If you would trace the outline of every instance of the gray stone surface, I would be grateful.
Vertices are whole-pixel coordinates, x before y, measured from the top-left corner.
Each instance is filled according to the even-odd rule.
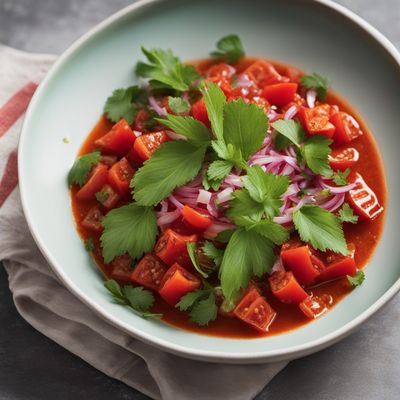
[[[400,297],[398,296],[369,321],[356,333],[336,345],[318,353],[293,362],[272,381],[259,396],[257,400],[296,400],[300,399],[317,400],[357,399],[368,400],[378,399],[391,400],[400,399],[400,340]],[[4,270],[0,266],[0,400],[47,400],[92,399],[100,400],[145,399],[145,396],[104,375],[47,339],[32,328],[19,316],[13,305]],[[0,0],[0,42],[21,49],[34,52],[59,53],[84,32],[110,14],[132,1],[125,0]],[[337,0],[360,15],[386,35],[400,49],[400,0]]]

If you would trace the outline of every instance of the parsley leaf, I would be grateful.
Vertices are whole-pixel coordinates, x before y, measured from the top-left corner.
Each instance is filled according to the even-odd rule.
[[[77,184],[81,186],[85,183],[88,177],[90,171],[93,165],[97,164],[101,159],[101,155],[99,151],[95,151],[84,155],[78,158],[74,163],[68,175],[68,185]]]
[[[233,167],[233,163],[229,161],[223,160],[219,160],[212,162],[209,166],[207,171],[207,175],[208,179],[213,180],[222,180],[224,179],[226,175],[228,175]]]
[[[217,267],[221,265],[223,257],[224,251],[224,250],[216,248],[214,244],[212,242],[206,241],[203,246],[203,252],[207,257],[211,258]]]
[[[94,241],[92,237],[90,237],[84,240],[84,246],[86,251],[89,252],[93,252],[95,249]]]
[[[234,232],[229,241],[225,251],[220,269],[220,277],[222,290],[225,297],[228,302],[234,298],[237,291],[248,286],[250,279],[255,275],[259,277],[270,271],[274,260],[273,244],[262,236],[251,230],[247,231],[243,228],[239,228]]]
[[[236,34],[232,34],[222,38],[217,42],[216,46],[218,50],[211,53],[212,56],[224,59],[229,63],[236,63],[240,58],[244,57],[245,53],[240,39]]]
[[[105,263],[109,263],[115,257],[128,252],[131,257],[135,259],[141,257],[143,253],[151,251],[155,243],[157,232],[156,218],[153,209],[149,207],[144,207],[134,203],[129,204],[112,210],[103,218],[102,223],[104,227],[104,231],[101,237],[102,251]]]
[[[344,203],[342,207],[339,211],[339,218],[342,222],[346,222],[350,223],[355,224],[358,222],[358,216],[354,214],[353,210],[348,203]]]
[[[247,226],[247,229],[251,229],[268,239],[275,244],[279,245],[285,242],[289,239],[289,233],[287,229],[276,223],[270,220],[263,219],[263,220],[254,223]]]
[[[358,270],[354,277],[347,275],[347,279],[349,283],[350,283],[352,287],[356,287],[361,285],[365,279],[365,275],[363,271],[362,270]]]
[[[304,131],[300,123],[296,121],[292,120],[278,120],[271,124],[274,129],[281,135],[283,136],[298,147],[304,141],[305,135]],[[279,146],[279,150],[283,149],[287,144],[287,140]]]
[[[140,77],[147,78],[158,83],[161,83],[161,86],[179,91],[185,91],[189,89],[193,81],[199,78],[200,76],[192,65],[183,64],[173,53],[171,50],[164,50],[159,48],[148,50],[142,47],[142,51],[150,64],[139,62],[136,67],[136,72]]]
[[[248,191],[250,196],[257,202],[263,204],[265,213],[271,218],[279,214],[279,208],[283,205],[281,197],[286,191],[289,184],[289,180],[287,176],[279,176],[268,172],[264,172],[262,168],[258,165],[255,165],[247,169],[247,175],[243,177],[243,180],[245,187]]]
[[[203,290],[204,289],[199,289],[188,293],[181,298],[179,302],[174,306],[182,311],[185,311],[191,308],[196,302],[205,297],[208,296],[211,291],[209,289]]]
[[[208,326],[209,322],[213,321],[217,318],[218,308],[216,304],[216,298],[214,292],[211,292],[207,298],[199,301],[200,302],[195,303],[191,310],[189,314],[189,320],[201,326]]]
[[[247,190],[236,190],[231,194],[232,198],[230,201],[230,206],[227,212],[228,216],[236,223],[237,221],[239,222],[241,218],[246,217],[250,217],[256,220],[260,220],[264,212],[264,208],[263,204],[259,203],[252,198]]]
[[[171,95],[168,99],[168,104],[171,110],[176,114],[187,113],[190,111],[190,106],[189,102],[179,97],[171,97]]]
[[[225,95],[218,85],[212,82],[209,82],[206,87],[202,87],[202,92],[207,111],[207,114],[211,124],[212,130],[215,136],[219,140],[223,140],[223,111],[226,104],[226,99]]]
[[[114,280],[111,279],[104,282],[105,288],[110,292],[113,297],[114,301],[119,304],[128,306],[132,309],[143,318],[160,318],[162,314],[155,314],[148,311],[154,302],[154,298],[152,293],[142,287],[125,286],[121,289],[120,285]]]
[[[195,177],[201,169],[207,145],[197,145],[189,141],[178,140],[167,142],[161,145],[136,173],[130,185],[134,188],[134,197],[138,204],[145,206],[150,206],[158,204],[161,200],[165,198],[177,187],[184,185]]]
[[[176,133],[184,136],[188,139],[194,142],[199,143],[203,143],[208,144],[210,139],[208,130],[204,124],[190,116],[176,116],[169,114],[164,118],[156,118],[157,121],[165,125],[169,128]]]
[[[109,198],[110,194],[109,192],[104,191],[100,191],[95,194],[96,200],[101,203],[103,203]]]
[[[350,172],[350,169],[348,168],[344,171],[337,171],[333,174],[332,179],[336,185],[341,186],[347,185],[348,183],[347,178]]]
[[[223,179],[209,179],[207,175],[207,172],[205,172],[203,176],[202,185],[203,186],[205,190],[209,190],[211,188],[215,191],[219,190],[219,189],[223,182]]]
[[[304,144],[303,155],[304,153],[304,158],[308,166],[315,174],[319,174],[325,176],[332,176],[332,171],[329,165],[328,157],[331,150],[329,146],[333,141],[322,135],[314,135],[307,140]]]
[[[133,86],[126,89],[117,89],[113,91],[112,95],[108,97],[104,107],[104,111],[109,119],[114,122],[118,122],[119,120],[123,118],[131,125],[136,114],[136,108],[132,102],[136,100],[140,100],[143,96],[144,90],[137,86]]]
[[[223,125],[224,139],[227,144],[232,144],[235,148],[239,150],[245,160],[248,160],[249,157],[262,146],[263,141],[267,133],[268,126],[268,122],[266,114],[262,109],[254,104],[247,104],[241,97],[240,99],[227,103],[224,108],[225,117],[224,115]]]
[[[188,242],[186,247],[190,258],[194,267],[199,274],[204,278],[205,278],[209,277],[207,273],[203,271],[200,265],[197,254],[197,246],[195,242]]]
[[[315,205],[305,205],[293,213],[293,220],[295,227],[298,232],[301,239],[306,242],[310,242],[313,247],[318,250],[325,251],[329,249],[347,256],[348,250],[339,218],[330,212]]]
[[[327,79],[322,77],[316,73],[311,74],[313,75],[304,75],[300,80],[302,86],[309,89],[314,89],[317,91],[318,97],[322,100],[326,100],[327,96],[327,92],[329,85],[329,83]]]

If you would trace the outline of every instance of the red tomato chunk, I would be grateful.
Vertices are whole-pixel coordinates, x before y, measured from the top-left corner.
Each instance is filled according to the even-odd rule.
[[[363,134],[357,123],[355,125],[354,121],[350,115],[344,112],[339,112],[334,114],[331,118],[331,122],[336,128],[333,140],[337,143],[342,144],[346,144],[350,143],[350,142]]]
[[[212,220],[211,216],[207,215],[204,214],[186,205],[185,205],[182,210],[182,215],[185,220],[192,225],[200,229],[206,229],[211,226],[213,221]]]
[[[100,191],[103,186],[107,183],[108,179],[108,169],[105,165],[101,163],[93,167],[89,177],[87,181],[76,194],[77,198],[81,200],[90,200],[95,199],[96,193]]]
[[[294,100],[298,85],[297,83],[279,83],[265,86],[262,92],[262,96],[271,104],[281,107],[285,106],[285,105]]]
[[[287,272],[281,271],[274,271],[269,278],[270,287],[274,296],[284,303],[299,303],[307,298],[308,294],[304,290],[299,284],[291,271]]]
[[[142,162],[148,160],[161,144],[167,142],[169,138],[165,131],[160,131],[158,132],[148,133],[138,137],[135,142],[128,158],[135,161],[135,162],[140,161]]]
[[[308,318],[313,319],[317,318],[324,314],[328,311],[329,307],[332,303],[332,298],[328,295],[323,295],[321,296],[311,296],[307,297],[304,301],[299,304],[300,309]]]
[[[258,60],[249,66],[244,72],[255,84],[261,88],[268,85],[285,81],[285,78],[280,75],[272,64],[266,61],[262,60]]]
[[[111,264],[112,267],[110,277],[120,282],[126,283],[130,283],[130,278],[132,271],[131,266],[132,262],[132,258],[127,254],[115,257]]]
[[[108,180],[111,186],[122,196],[128,194],[130,190],[129,186],[132,178],[135,172],[125,157],[120,160],[111,167],[109,171]]]
[[[299,115],[300,119],[301,119],[306,130],[310,135],[314,135],[318,134],[323,135],[331,139],[335,132],[335,126],[329,121],[330,117],[330,105],[326,104],[322,104],[313,108],[306,108],[304,107],[300,110]]]
[[[90,209],[85,217],[82,221],[81,224],[82,226],[95,232],[102,232],[103,228],[101,221],[104,216],[100,208],[100,206],[95,206]]]
[[[346,149],[333,150],[329,158],[329,162],[330,166],[334,169],[343,171],[354,166],[357,162],[359,158],[359,152],[354,148],[344,148]]]
[[[194,103],[191,107],[191,115],[197,120],[201,122],[210,128],[211,125],[208,116],[204,100],[202,97],[201,99]]]
[[[146,254],[140,261],[134,269],[131,274],[130,278],[133,282],[153,290],[158,290],[160,286],[161,281],[167,271],[168,267],[160,260],[152,254]]]

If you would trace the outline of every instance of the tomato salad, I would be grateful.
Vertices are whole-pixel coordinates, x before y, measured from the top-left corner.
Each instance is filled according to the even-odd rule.
[[[184,64],[170,50],[142,49],[147,61],[137,63],[136,71],[144,85],[115,90],[106,102],[103,116],[85,143],[68,176],[75,219],[86,248],[106,275],[105,286],[117,303],[127,306],[144,318],[160,318],[176,326],[212,335],[243,337],[254,337],[293,329],[324,314],[346,294],[362,283],[365,277],[362,268],[372,253],[382,229],[386,192],[383,170],[376,144],[367,129],[348,106],[328,89],[328,80],[315,73],[308,75],[298,69],[258,58],[246,58],[240,39],[235,34],[220,39],[211,59]]]

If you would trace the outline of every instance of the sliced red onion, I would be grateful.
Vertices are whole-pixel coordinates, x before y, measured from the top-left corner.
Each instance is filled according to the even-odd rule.
[[[178,208],[180,209],[184,207],[184,206],[181,202],[177,200],[175,196],[171,194],[168,198],[169,201]]]
[[[349,115],[348,114],[348,118],[349,120],[356,129],[359,129],[360,127],[359,123],[357,121],[353,116]]]
[[[133,130],[133,132],[136,137],[139,137],[144,133],[136,130]]]
[[[284,120],[290,120],[297,114],[298,110],[297,105],[293,104],[285,113],[284,116]]]
[[[217,194],[217,198],[219,203],[224,203],[230,200],[231,200],[231,193],[233,192],[233,188],[229,188],[229,187],[225,189],[224,190]]]
[[[185,185],[187,187],[199,187],[202,181],[203,177],[203,173],[201,171],[194,179]]]
[[[157,219],[157,224],[160,226],[172,223],[174,221],[179,218],[181,214],[181,210],[177,208],[177,209],[171,212],[162,213],[162,212],[157,213],[158,218]]]
[[[314,108],[317,95],[317,93],[315,89],[309,89],[306,94],[306,98],[307,104],[309,108]]]
[[[200,188],[199,193],[197,198],[197,202],[203,204],[209,204],[209,203],[211,199],[212,193],[208,191],[201,189]]]
[[[240,176],[232,174],[230,174],[226,176],[224,182],[235,187],[238,187],[242,188],[244,185],[242,180]]]
[[[160,203],[161,207],[160,212],[163,213],[167,212],[168,210],[168,201],[164,199]]]
[[[219,216],[218,210],[216,209],[215,204],[215,200],[216,196],[214,194],[209,202],[206,207],[208,211],[214,218],[218,218]]]
[[[272,267],[271,272],[272,273],[278,271],[285,271],[285,269],[282,262],[280,257],[277,257],[276,261],[275,262]]]
[[[335,211],[336,210],[340,207],[341,207],[344,202],[345,198],[345,194],[341,193],[343,194],[338,194],[332,197],[333,198],[324,203],[320,204],[319,203],[319,207],[323,208],[331,212]]]
[[[274,217],[273,221],[276,223],[283,225],[287,224],[292,222],[292,216],[290,215],[282,215],[284,216],[280,216]]]
[[[282,170],[281,173],[281,175],[290,175],[294,172],[294,168],[291,165],[287,164],[286,164]]]
[[[219,233],[224,231],[227,230],[234,229],[235,225],[227,223],[214,222],[205,232],[204,230],[203,236],[207,239],[212,239],[216,237]]]
[[[253,85],[253,81],[250,80],[247,74],[246,74],[243,73],[238,76],[237,85],[239,87],[249,87]]]
[[[185,136],[181,135],[169,130],[167,130],[165,131],[168,137],[173,140],[187,140],[187,138]]]
[[[184,91],[186,92],[183,92],[181,98],[182,96],[182,100],[189,102],[190,96],[189,92],[188,91]]]
[[[338,194],[345,193],[351,190],[357,185],[356,183],[352,183],[342,186],[337,186],[339,187],[329,185],[324,182],[320,177],[318,180],[318,182],[322,188],[327,189],[329,189],[332,194]]]
[[[160,106],[157,101],[153,96],[148,96],[148,99],[150,107],[151,108],[160,116],[166,116],[167,114],[167,113],[166,109]]]
[[[174,193],[179,195],[184,196],[195,194],[197,196],[199,189],[198,187],[191,187],[187,185],[186,185],[176,189]]]
[[[269,121],[269,122],[273,122],[280,118],[280,116],[272,107],[268,110],[267,114]]]

